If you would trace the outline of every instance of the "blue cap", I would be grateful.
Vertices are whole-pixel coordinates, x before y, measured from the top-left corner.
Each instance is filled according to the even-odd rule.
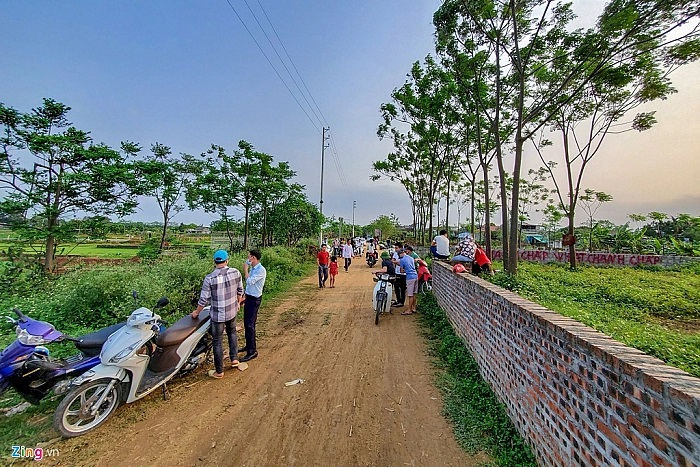
[[[223,250],[217,250],[214,254],[213,256],[214,262],[218,263],[222,263],[228,260],[229,256],[227,252],[228,251],[221,249]]]

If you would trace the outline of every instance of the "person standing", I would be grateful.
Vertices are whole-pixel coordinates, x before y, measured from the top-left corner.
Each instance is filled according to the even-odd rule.
[[[396,278],[394,283],[395,287],[394,288],[396,295],[396,301],[390,307],[403,307],[405,302],[406,290],[407,286],[406,279],[406,274],[401,272],[399,265],[400,259],[399,251],[403,249],[403,244],[397,241],[394,245],[395,250],[392,259],[396,267]]]
[[[209,274],[204,279],[197,307],[191,314],[193,319],[197,319],[204,307],[210,304],[211,331],[212,335],[215,370],[210,370],[208,374],[214,378],[222,378],[224,374],[223,361],[223,333],[225,329],[228,337],[229,353],[233,368],[239,364],[237,357],[238,353],[238,345],[235,327],[237,313],[243,300],[243,288],[241,272],[236,269],[228,267],[228,253],[224,250],[218,250],[214,254],[215,269]]]
[[[338,268],[337,257],[335,256],[331,256],[331,262],[329,267],[330,279],[330,288],[334,288],[335,286],[335,279],[338,273]]]
[[[248,259],[244,264],[244,274],[246,282],[244,308],[244,331],[246,346],[238,351],[247,353],[241,360],[241,362],[246,362],[257,357],[258,355],[256,344],[256,324],[258,312],[261,302],[263,289],[266,278],[266,270],[260,262],[261,256],[260,250],[254,249],[250,250]]]
[[[408,309],[400,314],[404,315],[410,315],[416,312],[417,308],[416,299],[415,295],[416,295],[418,288],[418,277],[415,265],[415,260],[409,255],[405,249],[399,249],[398,253],[400,258],[399,265],[402,273],[405,274],[406,282],[406,289],[405,293],[408,300]]]
[[[318,274],[319,284],[319,288],[325,288],[325,283],[328,278],[328,269],[330,261],[330,256],[327,245],[325,243],[321,245],[321,251],[317,254]]]
[[[342,255],[344,259],[344,268],[346,273],[347,273],[352,260],[353,253],[352,240],[348,239],[346,243],[343,246]]]

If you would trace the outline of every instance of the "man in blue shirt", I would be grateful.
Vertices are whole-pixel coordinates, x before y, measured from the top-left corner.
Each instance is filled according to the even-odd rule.
[[[262,294],[266,276],[266,270],[260,262],[261,254],[259,250],[255,249],[249,251],[249,258],[244,264],[244,275],[246,280],[244,310],[244,329],[246,346],[239,351],[247,354],[239,360],[242,362],[246,362],[258,356],[256,341],[255,329],[258,311],[262,298]]]
[[[409,315],[416,312],[416,299],[415,295],[418,289],[418,277],[414,258],[408,255],[406,250],[402,248],[398,250],[399,260],[399,265],[406,278],[406,296],[408,299],[408,310],[401,313],[403,315]]]

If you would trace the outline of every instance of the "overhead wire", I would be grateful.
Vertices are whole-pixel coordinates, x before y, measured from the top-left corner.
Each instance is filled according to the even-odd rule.
[[[247,0],[243,0],[251,14],[255,20],[259,27],[265,37],[285,69],[302,96],[305,101],[316,118],[323,127],[324,123],[319,117],[311,104],[306,97],[304,93],[291,72],[287,66],[273,43],[254,12],[251,8]],[[268,22],[270,22],[268,17]]]
[[[293,61],[284,44],[271,21],[265,10],[259,0],[258,0],[258,4],[266,18],[285,53],[292,66],[299,77],[303,85],[313,102],[316,108],[323,119],[324,122],[327,127],[331,126],[328,123],[328,122],[313,96],[311,93]]]
[[[226,0],[228,4],[233,11],[241,22],[246,30],[277,75],[283,83],[298,105],[307,117],[317,131],[318,133],[322,133],[316,124],[311,118],[287,84],[278,71],[263,49],[255,38],[252,33],[236,10],[231,3],[230,0]]]
[[[259,6],[283,50],[288,60],[314,105],[312,106],[280,54],[249,4],[247,0],[243,0],[259,27],[265,37],[290,77],[299,92],[302,96],[312,114],[321,125],[327,127],[330,131],[330,126],[326,118],[309,89],[271,21],[265,10],[259,0],[257,2]],[[230,0],[226,0],[229,5],[268,62],[289,92],[317,131],[321,134],[321,131],[311,117],[294,93],[254,36],[239,13],[231,3]],[[329,132],[330,138],[329,148],[340,183],[347,196],[351,196],[348,182],[346,178],[333,134]]]

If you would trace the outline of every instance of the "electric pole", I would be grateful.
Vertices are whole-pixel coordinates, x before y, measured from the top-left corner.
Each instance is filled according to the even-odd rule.
[[[353,201],[352,221],[352,237],[354,240],[355,236],[355,215],[356,201]]]
[[[323,127],[322,144],[321,172],[320,187],[320,203],[319,207],[321,216],[321,225],[320,240],[319,245],[323,244],[323,225],[325,222],[323,215],[323,191],[324,171],[325,153],[325,149],[329,147],[329,143],[328,143],[330,136],[329,132],[330,128]]]

